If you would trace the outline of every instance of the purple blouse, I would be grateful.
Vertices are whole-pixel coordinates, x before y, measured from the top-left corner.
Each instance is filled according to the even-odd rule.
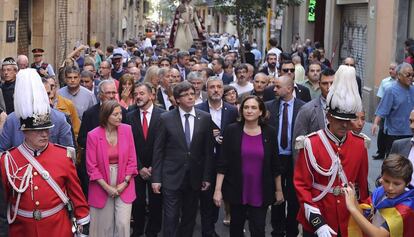
[[[262,139],[262,134],[251,136],[245,133],[243,133],[241,148],[241,163],[243,184],[242,199],[242,204],[245,204],[256,207],[261,207],[263,202],[263,187],[262,178],[263,174],[264,152],[263,144]]]

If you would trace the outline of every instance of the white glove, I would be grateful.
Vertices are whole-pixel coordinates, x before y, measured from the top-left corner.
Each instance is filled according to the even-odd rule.
[[[327,224],[325,224],[323,225],[316,230],[315,233],[318,237],[332,237],[332,235],[337,235],[337,233],[330,228]]]
[[[316,229],[315,234],[319,237],[332,237],[332,235],[337,235],[337,233],[328,226],[325,221],[320,212],[319,208],[310,205],[306,203],[304,203],[305,215],[306,219],[307,219],[314,229]]]

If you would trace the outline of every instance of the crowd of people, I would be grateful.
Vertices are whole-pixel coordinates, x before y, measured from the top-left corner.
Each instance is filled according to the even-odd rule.
[[[44,49],[33,49],[33,64],[29,65],[28,56],[6,57],[1,64],[0,116],[1,184],[0,204],[1,222],[0,236],[71,236],[74,232],[79,236],[145,236],[184,237],[193,235],[197,213],[200,213],[202,237],[219,236],[215,229],[219,221],[228,226],[231,237],[241,237],[248,234],[245,229],[246,220],[251,237],[265,237],[266,215],[270,211],[272,236],[342,236],[412,236],[414,230],[409,223],[414,217],[414,197],[411,190],[414,156],[412,141],[414,126],[414,97],[412,55],[400,64],[390,63],[390,77],[383,80],[378,92],[380,100],[371,132],[378,133],[378,153],[373,159],[384,159],[377,189],[369,202],[368,177],[368,155],[369,137],[361,132],[365,122],[365,113],[361,100],[362,83],[355,70],[355,60],[348,56],[337,69],[325,56],[322,43],[307,41],[302,45],[297,37],[290,52],[283,51],[275,38],[269,40],[270,47],[263,58],[255,42],[243,42],[246,52],[242,58],[237,50],[238,40],[223,34],[219,47],[214,47],[207,41],[197,41],[187,50],[168,48],[163,35],[149,35],[141,42],[128,40],[102,50],[99,41],[92,47],[81,45],[75,48],[58,69],[43,60]],[[402,217],[397,222],[390,217],[387,208],[391,208]],[[224,207],[224,220],[218,220],[220,207]],[[366,210],[361,214],[362,202]]]

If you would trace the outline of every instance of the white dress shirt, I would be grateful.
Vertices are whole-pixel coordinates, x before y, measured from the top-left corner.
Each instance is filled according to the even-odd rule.
[[[220,128],[221,128],[222,111],[223,106],[223,102],[221,100],[221,104],[219,108],[218,109],[214,109],[209,102],[209,108],[211,117],[213,121],[219,129]]]
[[[153,104],[145,111],[147,112],[146,116],[148,128],[149,128],[150,124],[150,121],[152,116],[152,112],[154,107]],[[140,113],[140,114],[141,126],[143,122],[143,111],[145,110],[139,109]]]
[[[165,89],[163,87],[159,88],[161,89],[161,93],[163,97],[165,107],[165,111],[166,110],[168,111],[172,104],[169,99],[168,95],[165,93]]]
[[[192,139],[194,128],[194,123],[196,116],[194,106],[190,112],[186,112],[179,107],[179,111],[181,120],[184,133],[185,133],[185,123],[186,117],[185,119],[185,114],[189,114],[192,116],[189,116],[190,134],[190,142]]]

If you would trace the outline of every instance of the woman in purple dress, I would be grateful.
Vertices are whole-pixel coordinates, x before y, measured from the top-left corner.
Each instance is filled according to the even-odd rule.
[[[281,185],[280,169],[281,169],[277,156],[277,134],[274,128],[267,125],[264,122],[266,115],[265,105],[261,99],[255,96],[248,96],[243,101],[240,107],[240,121],[229,125],[226,129],[223,137],[222,152],[220,157],[217,162],[217,178],[214,196],[214,201],[217,206],[221,205],[223,199],[230,203],[231,216],[230,231],[230,237],[237,237],[243,236],[244,223],[248,217],[251,236],[256,237],[265,237],[265,223],[268,206],[275,202],[279,203],[284,200]]]

